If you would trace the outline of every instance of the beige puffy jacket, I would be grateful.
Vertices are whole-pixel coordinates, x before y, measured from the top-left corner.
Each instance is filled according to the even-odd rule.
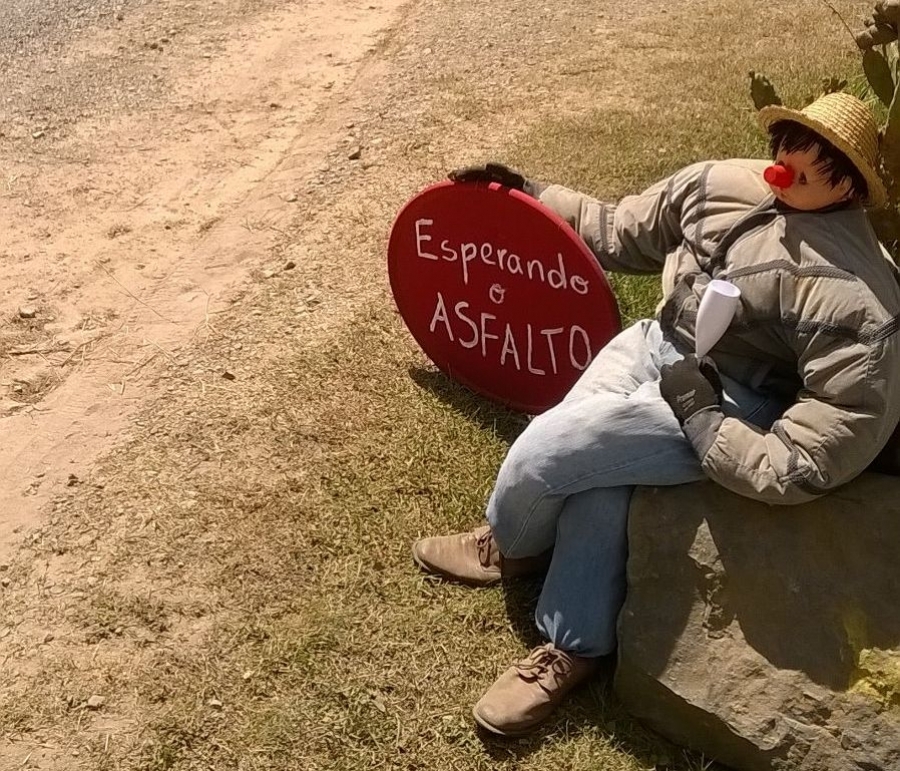
[[[663,272],[663,299],[658,316],[665,333],[684,353],[693,350],[696,310],[706,284],[713,278],[729,280],[741,288],[741,305],[725,336],[710,353],[722,372],[738,381],[792,403],[768,432],[715,410],[699,412],[684,425],[710,478],[734,492],[773,504],[803,503],[855,478],[876,457],[900,419],[900,287],[897,270],[876,239],[863,209],[853,204],[817,212],[792,211],[776,203],[761,175],[767,161],[729,160],[691,165],[639,195],[629,196],[613,206],[556,185],[545,188],[538,199],[568,221],[594,251],[605,270],[635,273]]]

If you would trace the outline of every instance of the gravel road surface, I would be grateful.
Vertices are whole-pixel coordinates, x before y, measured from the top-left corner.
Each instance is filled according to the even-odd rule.
[[[22,143],[22,149],[41,150],[30,146],[37,133],[41,139],[64,139],[72,125],[84,118],[127,112],[150,105],[168,95],[171,77],[184,57],[213,56],[229,38],[232,23],[272,9],[300,4],[299,0],[210,0],[194,3],[168,0],[3,0],[0,14],[0,139]]]
[[[110,25],[117,20],[117,15],[124,19],[125,5],[119,0],[94,0],[90,3],[83,0],[5,0],[0,15],[0,62],[5,68],[22,57],[28,58],[38,52],[49,50],[90,28],[99,25]],[[150,0],[137,0],[128,4],[127,8],[135,8],[146,4]]]

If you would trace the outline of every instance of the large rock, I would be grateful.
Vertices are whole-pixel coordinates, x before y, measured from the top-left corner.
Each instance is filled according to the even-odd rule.
[[[697,749],[740,771],[895,771],[900,763],[900,478],[867,473],[856,482],[818,501],[799,507],[771,507],[734,495],[711,483],[637,490],[632,503],[629,528],[628,596],[619,621],[619,661],[614,688],[629,710],[672,741]]]

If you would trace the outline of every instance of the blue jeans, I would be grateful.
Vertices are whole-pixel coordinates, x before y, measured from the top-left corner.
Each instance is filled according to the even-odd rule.
[[[557,647],[583,656],[602,656],[614,650],[616,621],[625,596],[626,528],[630,498],[635,485],[664,486],[693,482],[705,478],[698,459],[659,389],[659,367],[682,356],[663,336],[657,323],[646,319],[625,330],[603,348],[562,402],[534,419],[512,445],[502,465],[486,513],[501,553],[510,558],[534,556],[553,547],[553,556],[534,615],[540,632]],[[725,412],[767,429],[785,407],[723,376]]]

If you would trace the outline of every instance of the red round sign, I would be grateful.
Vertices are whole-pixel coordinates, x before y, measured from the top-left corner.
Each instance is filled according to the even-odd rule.
[[[529,413],[540,413],[559,402],[599,351],[621,328],[616,300],[597,259],[574,231],[556,214],[526,194],[493,184],[443,182],[423,190],[403,207],[393,224],[388,247],[389,277],[397,308],[415,339],[429,357],[445,374],[490,398]]]

